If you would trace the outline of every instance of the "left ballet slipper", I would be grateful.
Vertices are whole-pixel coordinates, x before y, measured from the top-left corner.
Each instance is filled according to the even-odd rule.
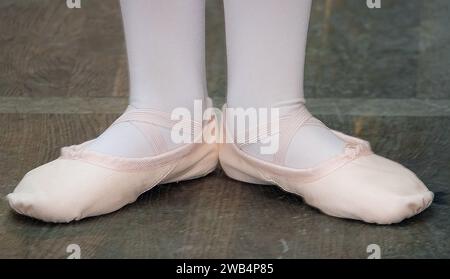
[[[144,158],[126,158],[107,155],[88,150],[90,141],[80,145],[63,148],[60,157],[27,173],[13,192],[7,196],[11,208],[20,214],[48,222],[65,223],[93,216],[101,215],[113,212],[134,201],[143,193],[151,189],[156,185],[192,179],[205,176],[214,170],[218,162],[218,150],[216,144],[195,139],[194,143],[185,144],[152,157]],[[114,123],[120,123],[126,121],[140,121],[169,128],[175,123],[171,119],[164,118],[163,114],[148,110],[130,109]],[[210,125],[215,125],[215,119],[207,123],[204,129],[211,129]],[[156,139],[154,144],[159,145]]]

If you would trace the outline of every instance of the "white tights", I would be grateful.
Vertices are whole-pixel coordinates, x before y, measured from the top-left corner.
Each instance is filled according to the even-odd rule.
[[[205,29],[204,0],[121,0],[124,25],[129,63],[130,81],[130,105],[139,108],[152,108],[167,112],[177,107],[185,107],[191,110],[196,99],[203,99],[206,94],[204,30]],[[228,63],[228,107],[270,107],[278,103],[296,99],[303,99],[303,81],[306,43],[310,10],[312,0],[224,0],[225,6]],[[311,167],[340,153],[344,144],[327,127],[303,127],[293,138],[288,150],[285,164],[290,167],[303,168]],[[142,157],[156,155],[147,139],[151,134],[145,133],[147,124],[133,123],[121,123],[110,128],[92,143],[89,149],[112,155],[128,157]],[[258,144],[245,146],[245,151],[261,158]],[[170,131],[162,131],[170,146]]]

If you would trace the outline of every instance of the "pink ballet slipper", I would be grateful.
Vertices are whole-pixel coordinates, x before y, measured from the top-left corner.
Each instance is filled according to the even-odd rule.
[[[310,205],[331,216],[360,220],[370,223],[385,224],[398,223],[423,211],[430,205],[433,199],[433,193],[418,179],[416,175],[398,163],[374,154],[368,142],[339,132],[332,131],[347,144],[342,154],[322,163],[316,167],[305,169],[296,169],[287,167],[283,165],[290,142],[298,129],[306,125],[323,125],[320,121],[314,118],[304,106],[292,111],[288,117],[281,117],[280,124],[280,148],[271,161],[261,160],[245,152],[240,148],[247,143],[236,144],[234,136],[228,131],[225,124],[224,128],[228,143],[220,144],[219,158],[221,166],[227,175],[236,180],[254,184],[277,185],[286,191],[300,196]]]
[[[86,148],[91,142],[63,148],[60,158],[28,172],[13,192],[7,196],[10,206],[18,213],[49,222],[66,222],[109,213],[117,210],[128,204],[133,202],[143,193],[151,189],[156,185],[192,179],[205,176],[214,170],[218,162],[218,148],[215,143],[211,144],[196,138],[194,142],[203,142],[182,145],[171,150],[166,150],[165,142],[156,129],[152,136],[154,148],[160,151],[159,155],[147,158],[127,158],[111,156],[90,151]],[[170,115],[152,110],[140,109],[129,109],[112,125],[126,121],[145,122],[162,127],[171,128],[175,122],[170,119]],[[207,123],[204,129],[214,129],[209,125],[215,126],[215,119]],[[200,123],[193,122],[194,130],[200,127]],[[196,133],[192,132],[194,137],[203,137],[202,133]]]

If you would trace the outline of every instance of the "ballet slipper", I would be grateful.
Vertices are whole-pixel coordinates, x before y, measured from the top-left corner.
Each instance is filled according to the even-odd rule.
[[[91,141],[79,145],[62,148],[61,156],[57,159],[28,172],[13,192],[7,196],[10,205],[17,213],[45,221],[58,223],[72,221],[113,212],[134,201],[143,193],[157,185],[188,180],[205,176],[214,170],[218,162],[218,148],[215,143],[209,144],[197,137],[202,137],[202,133],[193,132],[195,143],[185,144],[170,150],[165,150],[164,140],[157,133],[152,136],[154,147],[161,152],[156,156],[145,158],[128,158],[111,156],[95,152],[87,149]],[[129,109],[113,124],[128,121],[143,122],[168,128],[172,128],[176,121],[170,120],[170,115],[152,110],[140,109]],[[215,125],[215,118],[205,125],[204,129],[212,129]],[[192,122],[196,131],[202,124]]]
[[[225,143],[220,145],[219,156],[220,163],[226,175],[236,180],[248,183],[267,185],[277,185],[287,192],[301,196],[306,203],[329,215],[337,217],[360,220],[368,223],[385,224],[398,223],[419,213],[429,207],[433,199],[433,195],[414,173],[397,163],[373,153],[368,142],[339,132],[332,131],[347,144],[342,154],[311,168],[305,169],[290,168],[283,165],[290,141],[297,130],[306,125],[323,125],[320,121],[312,117],[305,107],[300,107],[288,117],[282,117],[280,121],[280,147],[278,151],[273,157],[273,161],[261,160],[245,152],[241,148],[242,144],[236,142],[231,132],[227,131],[227,121],[223,121],[226,139]]]

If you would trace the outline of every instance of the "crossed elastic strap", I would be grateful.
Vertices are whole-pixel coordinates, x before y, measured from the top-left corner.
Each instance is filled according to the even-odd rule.
[[[272,131],[275,123],[267,122],[259,122],[260,127],[249,127],[245,132],[245,141],[236,143],[240,149],[247,145],[258,142],[267,142],[268,137],[271,137],[278,136],[279,144],[279,148],[273,157],[273,163],[281,165],[284,165],[286,155],[293,138],[300,128],[307,125],[311,125],[325,127],[323,123],[311,115],[304,105],[304,99],[295,99],[290,101],[277,104],[271,107],[279,109],[279,127],[278,131]],[[233,138],[237,141],[236,137]]]
[[[159,154],[169,151],[169,148],[165,139],[161,133],[161,128],[171,129],[176,125],[182,128],[184,132],[188,132],[193,142],[199,134],[201,137],[202,127],[202,123],[197,121],[184,119],[176,120],[171,119],[171,115],[168,113],[159,111],[152,109],[141,109],[129,107],[126,112],[115,121],[111,126],[126,122],[134,126],[143,133],[146,139],[155,151]],[[149,124],[150,125],[142,125],[138,127],[133,123],[137,123],[137,122]]]

